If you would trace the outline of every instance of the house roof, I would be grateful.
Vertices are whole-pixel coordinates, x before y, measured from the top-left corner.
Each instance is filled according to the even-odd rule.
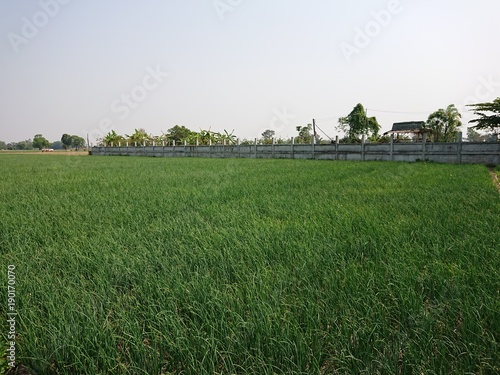
[[[394,123],[391,131],[389,131],[383,134],[398,133],[420,133],[429,132],[429,130],[424,129],[425,122],[423,121],[413,121],[409,122],[404,122]]]

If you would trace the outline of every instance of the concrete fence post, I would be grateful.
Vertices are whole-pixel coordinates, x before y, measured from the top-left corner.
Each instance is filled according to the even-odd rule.
[[[291,140],[291,159],[294,159],[294,137],[292,137]]]
[[[457,137],[457,155],[458,163],[461,164],[462,162],[462,144],[463,134],[462,132],[458,132]]]
[[[209,139],[209,157],[211,157],[211,151],[212,141],[213,140]]]
[[[361,155],[362,161],[365,161],[365,142],[366,138],[365,134],[362,135],[361,146]]]
[[[390,137],[390,160],[393,161],[394,159],[394,133],[392,133]]]
[[[242,157],[241,156],[241,149],[240,140],[238,137],[237,142],[238,154],[238,158]]]
[[[335,160],[338,160],[339,158],[339,137],[337,134],[335,141]]]
[[[315,138],[313,134],[311,141],[312,154],[312,158],[314,161],[315,157]]]
[[[254,139],[255,151],[255,158],[257,158],[257,138]]]
[[[427,134],[424,132],[422,136],[422,160],[425,161],[426,159],[426,146]]]
[[[276,138],[272,137],[272,144],[271,146],[272,150],[271,148],[272,153],[272,157],[274,160],[275,154],[275,139]]]

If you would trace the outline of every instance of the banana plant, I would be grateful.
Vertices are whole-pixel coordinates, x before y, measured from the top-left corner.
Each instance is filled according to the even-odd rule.
[[[236,144],[236,137],[234,134],[234,128],[230,134],[225,128],[224,130],[224,134],[222,134],[221,133],[220,138],[223,142],[225,140],[227,143],[232,144]]]
[[[199,133],[199,143],[203,145],[207,145],[211,143],[214,144],[218,143],[219,138],[218,140],[219,133],[212,132],[209,128],[209,130],[205,130],[201,129]]]
[[[126,135],[128,142],[132,145],[137,144],[137,147],[138,146],[145,144],[147,145],[153,142],[151,138],[146,132],[144,129],[135,129],[134,133],[130,135]]]
[[[118,134],[117,134],[115,130],[111,130],[102,140],[106,147],[113,146],[118,146],[120,142],[121,143],[124,143],[125,141],[124,137]]]

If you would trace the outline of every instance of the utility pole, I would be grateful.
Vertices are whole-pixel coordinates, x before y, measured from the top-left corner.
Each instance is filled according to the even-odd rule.
[[[364,133],[368,134],[368,109],[365,109],[365,131],[362,133],[366,134]]]
[[[314,144],[316,140],[316,126],[315,119],[313,119],[313,134]]]

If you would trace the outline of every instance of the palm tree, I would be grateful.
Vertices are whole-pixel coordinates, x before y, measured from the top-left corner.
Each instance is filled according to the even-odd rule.
[[[460,113],[454,104],[450,104],[446,109],[440,109],[430,115],[424,127],[432,132],[435,142],[452,142],[455,138],[461,125],[462,125]]]

